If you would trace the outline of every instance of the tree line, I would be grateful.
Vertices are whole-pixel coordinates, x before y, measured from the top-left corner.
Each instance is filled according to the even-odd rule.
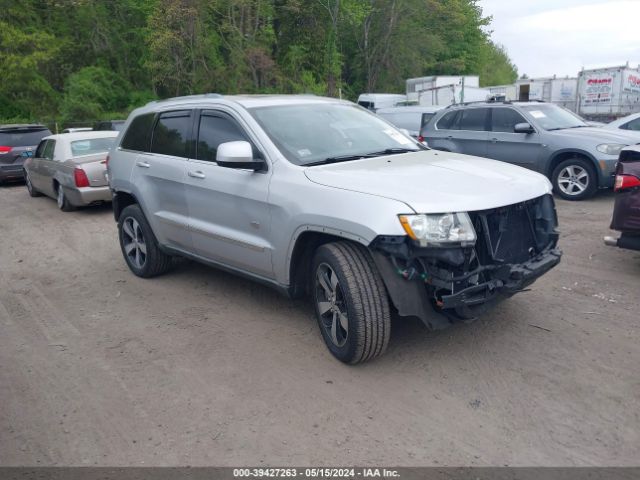
[[[0,118],[2,122],[59,120],[67,122],[123,117],[133,108],[153,99],[203,92],[234,93],[311,93],[355,99],[362,92],[404,93],[406,78],[437,74],[479,74],[483,85],[513,83],[518,73],[504,50],[489,38],[490,18],[484,16],[477,0],[0,0]]]

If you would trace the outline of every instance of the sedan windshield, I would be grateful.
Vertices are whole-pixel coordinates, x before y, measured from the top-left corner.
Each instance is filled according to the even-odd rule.
[[[579,128],[589,126],[579,117],[570,111],[556,105],[546,104],[528,105],[520,107],[529,113],[536,121],[537,125],[547,131],[554,130],[558,130],[572,128]]]
[[[317,104],[293,105],[254,108],[250,110],[253,116],[288,160],[297,165],[314,165],[410,151],[418,151],[422,149],[419,145],[407,136],[376,116],[356,106],[344,104]]]

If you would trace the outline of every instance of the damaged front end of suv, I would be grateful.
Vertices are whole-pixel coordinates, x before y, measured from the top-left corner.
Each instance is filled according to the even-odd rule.
[[[534,199],[506,206],[479,211],[420,215],[401,215],[400,219],[407,236],[379,236],[370,245],[370,250],[387,287],[390,297],[401,316],[417,316],[431,329],[442,329],[459,320],[471,320],[482,314],[491,305],[524,289],[560,262],[561,252],[557,247],[558,238],[557,219],[553,197],[547,194]]]

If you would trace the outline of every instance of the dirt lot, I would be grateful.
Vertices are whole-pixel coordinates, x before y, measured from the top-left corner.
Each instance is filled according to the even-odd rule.
[[[502,304],[486,319],[433,334],[415,320],[396,321],[389,350],[380,360],[352,368],[336,362],[324,347],[309,305],[290,301],[264,287],[187,261],[164,277],[144,281],[129,273],[120,255],[112,213],[106,206],[62,214],[51,199],[29,197],[23,184],[0,188],[0,465],[372,465],[637,465],[640,454],[640,254],[603,246],[613,204],[610,192],[584,203],[558,202],[562,231],[563,263],[526,292]]]

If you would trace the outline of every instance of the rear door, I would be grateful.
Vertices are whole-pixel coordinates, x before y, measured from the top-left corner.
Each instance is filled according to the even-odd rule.
[[[188,215],[185,186],[188,140],[191,134],[192,114],[191,110],[178,110],[159,113],[158,115],[148,114],[134,119],[122,142],[122,148],[138,151],[132,173],[132,182],[135,186],[145,214],[161,244],[191,252],[191,239],[188,227]],[[148,124],[153,124],[149,139]]]
[[[215,162],[218,146],[228,141],[247,141],[254,145],[254,158],[263,156],[240,121],[230,111],[214,110],[202,110],[196,122],[197,139],[195,151],[187,166],[187,197],[194,250],[199,255],[209,260],[267,278],[274,278],[271,260],[272,246],[269,240],[270,232],[270,217],[268,201],[268,192],[271,170],[263,172],[222,167]]]
[[[491,125],[490,140],[488,146],[488,156],[494,159],[511,163],[524,167],[536,170],[541,167],[538,161],[543,149],[539,133],[514,133],[514,127],[519,123],[529,123],[520,113],[513,108],[506,106],[491,108]]]
[[[39,158],[38,169],[38,174],[40,183],[37,187],[41,192],[54,197],[56,194],[53,184],[53,176],[56,170],[56,166],[54,165],[55,157],[56,140],[52,139],[49,139],[46,144],[43,151],[42,157]]]
[[[449,138],[456,144],[458,153],[486,157],[487,155],[489,132],[488,134],[489,109],[472,107],[460,110],[449,132]]]

